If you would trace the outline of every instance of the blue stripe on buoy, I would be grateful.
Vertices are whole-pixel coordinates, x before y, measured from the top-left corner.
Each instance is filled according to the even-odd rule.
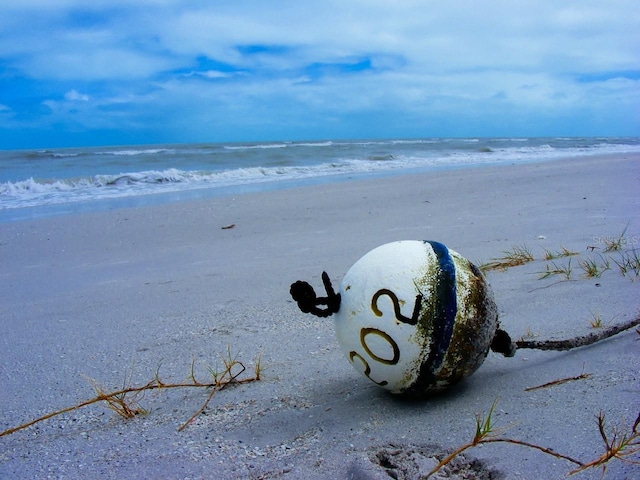
[[[435,373],[440,367],[448,350],[453,332],[457,311],[456,272],[453,260],[446,246],[438,242],[432,241],[424,241],[432,247],[438,261],[439,270],[433,290],[435,305],[434,309],[433,328],[430,339],[430,346],[429,355],[420,368],[420,374],[408,391],[418,393],[426,391],[424,387],[432,384],[435,378]]]
[[[450,343],[456,316],[457,310],[456,277],[455,266],[446,246],[438,242],[430,241],[429,243],[432,247],[439,262],[440,270],[437,280],[436,289],[436,310],[437,314],[435,319],[432,340],[432,348],[430,352],[428,362],[430,365],[430,370],[434,371],[440,367]]]

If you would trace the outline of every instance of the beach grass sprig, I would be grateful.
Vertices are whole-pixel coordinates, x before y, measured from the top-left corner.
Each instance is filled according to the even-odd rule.
[[[605,245],[604,252],[620,251],[622,249],[626,242],[625,234],[630,224],[628,223],[618,238],[603,238],[602,240]]]
[[[544,249],[543,258],[548,261],[560,258],[572,256],[579,255],[579,252],[572,251],[563,246],[562,246],[560,250],[555,252],[549,251],[551,250]]]
[[[505,270],[511,267],[523,265],[534,260],[534,258],[529,248],[525,245],[520,246],[518,245],[514,245],[511,250],[503,251],[503,257],[493,259],[489,262],[481,264],[479,268],[484,272],[492,270]]]
[[[591,317],[589,323],[590,327],[596,329],[602,328],[610,326],[618,315],[616,315],[606,322],[604,321],[600,312],[599,311],[593,312],[590,311],[590,315]]]
[[[145,390],[141,390],[131,387],[130,381],[130,377],[119,391],[109,393],[107,389],[101,386],[96,380],[89,377],[84,377],[93,388],[98,398],[102,398],[109,408],[123,418],[127,419],[135,417],[137,415],[143,415],[149,413],[140,405],[139,401],[143,398]]]
[[[594,313],[591,313],[592,317],[592,319],[590,323],[591,328],[601,328],[603,327],[603,323],[601,315],[599,312]]]
[[[445,457],[427,474],[425,478],[430,478],[455,458],[465,451],[476,446],[494,443],[506,443],[536,450],[559,459],[563,460],[578,466],[572,470],[567,475],[573,475],[583,471],[595,468],[602,468],[603,478],[606,471],[607,466],[613,459],[640,466],[640,460],[636,460],[630,457],[640,453],[640,412],[631,429],[612,427],[611,434],[607,434],[608,429],[605,420],[605,414],[601,411],[597,417],[599,433],[604,443],[604,452],[596,458],[590,461],[584,462],[572,457],[559,453],[552,449],[537,444],[506,437],[501,434],[506,428],[496,429],[494,422],[494,413],[497,403],[495,399],[486,416],[476,415],[476,424],[475,433],[471,441],[457,448]],[[574,379],[586,378],[584,374]]]
[[[584,275],[589,278],[599,278],[605,271],[610,270],[610,263],[609,259],[601,256],[602,262],[601,264],[590,258],[579,262],[580,267],[584,271]]]
[[[638,415],[631,430],[627,430],[624,426],[620,428],[614,426],[610,430],[610,435],[607,434],[607,428],[605,422],[605,414],[601,412],[597,416],[598,429],[604,445],[604,452],[597,458],[569,472],[570,476],[588,469],[595,468],[602,468],[602,472],[603,478],[606,471],[607,465],[611,460],[615,459],[635,465],[640,465],[640,459],[636,460],[629,458],[632,456],[640,453],[640,412]]]
[[[522,338],[535,338],[539,336],[539,334],[533,331],[530,326],[527,326],[526,329],[525,333]]]
[[[261,369],[260,365],[261,361],[261,356],[257,357],[254,367],[254,376],[238,380],[238,377],[244,373],[246,369],[243,363],[236,359],[238,357],[232,357],[229,346],[227,352],[227,357],[221,357],[223,364],[223,370],[207,368],[211,376],[212,383],[202,383],[198,381],[193,373],[193,367],[191,373],[191,379],[195,385],[211,388],[209,395],[201,407],[185,422],[178,428],[178,432],[184,430],[196,417],[204,412],[215,393],[219,391],[233,383],[245,383],[260,380]]]
[[[597,241],[605,245],[598,259],[590,258],[577,260],[586,278],[600,278],[604,272],[611,269],[611,262],[614,262],[622,276],[633,275],[632,280],[640,276],[640,253],[636,248],[624,249],[631,242],[625,237],[628,225],[618,237],[599,237]],[[479,263],[479,269],[484,273],[494,270],[505,271],[509,268],[526,264],[535,260],[534,256],[525,244],[513,246],[510,250],[503,251],[503,256],[494,258],[487,262]],[[571,279],[572,269],[571,258],[565,267],[558,264],[553,260],[566,257],[581,256],[579,252],[562,247],[555,251],[544,248],[541,259],[551,263],[545,266],[545,270],[538,272],[539,279],[545,279],[555,275],[561,275],[567,280]],[[587,250],[594,251],[597,247],[588,245]],[[618,254],[617,258],[612,255],[614,252]]]
[[[551,266],[547,264],[544,272],[539,272],[539,279],[544,279],[549,277],[553,275],[561,275],[567,280],[571,280],[572,269],[571,264],[571,260],[570,258],[566,266],[559,266],[553,261],[551,261]]]
[[[493,420],[493,416],[498,400],[496,399],[493,403],[486,416],[476,415],[476,429],[473,439],[467,443],[457,448],[452,452],[441,460],[425,477],[428,479],[459,455],[470,448],[485,444],[496,443],[508,443],[531,448],[538,450],[558,458],[566,460],[580,467],[584,466],[583,463],[571,457],[558,453],[551,449],[527,442],[500,436],[505,428],[496,429]]]
[[[199,388],[210,389],[209,394],[201,407],[185,422],[177,430],[181,431],[206,409],[210,401],[216,393],[230,386],[254,382],[261,380],[261,356],[256,357],[252,376],[244,376],[246,369],[245,365],[236,356],[232,356],[229,347],[226,356],[220,356],[223,365],[220,370],[207,367],[211,377],[203,381],[196,378],[195,371],[195,362],[192,362],[190,371],[186,382],[166,383],[161,380],[159,374],[159,368],[155,371],[154,378],[146,384],[139,386],[131,386],[132,370],[125,379],[125,383],[121,389],[110,391],[93,379],[86,378],[96,393],[95,397],[72,406],[52,412],[18,426],[0,432],[0,437],[8,435],[27,428],[35,424],[59,415],[101,402],[105,402],[109,408],[126,420],[142,414],[146,414],[147,410],[140,406],[139,401],[147,391],[164,389],[187,388]]]
[[[625,252],[619,252],[619,259],[613,258],[614,263],[617,265],[620,272],[622,276],[626,276],[628,273],[633,272],[636,277],[640,276],[640,254],[635,248]]]

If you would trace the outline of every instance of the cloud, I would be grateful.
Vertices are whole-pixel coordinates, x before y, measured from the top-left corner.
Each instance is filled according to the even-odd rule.
[[[624,5],[631,7],[631,2],[613,2],[604,8],[593,2],[582,2],[580,7],[559,5],[554,2],[493,2],[479,10],[473,1],[454,1],[431,9],[414,2],[396,2],[392,7],[386,2],[338,2],[326,1],[311,7],[294,2],[245,2],[241,7],[227,1],[191,8],[188,2],[173,2],[173,8],[137,8],[135,2],[121,2],[122,10],[110,7],[98,25],[69,20],[83,17],[79,1],[74,9],[43,9],[31,33],[28,29],[20,36],[33,38],[27,42],[10,42],[16,51],[31,57],[22,67],[36,75],[63,75],[67,78],[114,78],[127,75],[145,77],[183,64],[200,55],[242,68],[257,67],[283,70],[303,67],[311,63],[332,63],[348,58],[377,54],[379,58],[403,58],[419,71],[447,71],[478,68],[539,68],[549,63],[555,68],[594,70],[615,64],[637,67],[636,42],[628,42],[628,36],[638,23],[622,13]],[[36,33],[51,14],[50,39]],[[95,8],[83,15],[97,17],[101,10]]]
[[[85,94],[81,94],[75,90],[71,90],[66,93],[65,93],[64,97],[66,100],[73,101],[78,101],[85,102],[89,101],[89,96]]]
[[[208,79],[214,79],[227,78],[231,76],[231,74],[219,71],[213,70],[205,70],[207,71],[197,72],[193,72],[193,74],[198,75],[204,77]]]
[[[0,6],[0,91],[0,103],[26,121],[51,125],[54,117],[60,126],[136,129],[142,137],[207,139],[228,136],[323,136],[342,131],[375,136],[386,127],[406,136],[428,135],[434,125],[457,125],[452,133],[473,132],[479,123],[473,119],[486,117],[486,129],[505,136],[513,125],[563,125],[580,135],[602,127],[597,115],[624,134],[640,130],[637,111],[640,64],[640,18],[631,14],[636,2],[626,0],[569,2],[500,0],[479,6],[472,0],[459,0],[429,5],[413,0],[386,1],[372,0],[309,2],[249,0],[245,2],[128,1],[98,2],[26,0]]]

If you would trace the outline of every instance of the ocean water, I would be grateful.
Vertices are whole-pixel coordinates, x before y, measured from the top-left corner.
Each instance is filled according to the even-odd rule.
[[[565,157],[617,153],[640,152],[640,138],[494,138],[428,139],[406,140],[230,143],[79,148],[40,150],[0,151],[0,221],[71,211],[111,208],[118,205],[134,205],[279,188],[372,175],[541,161]]]

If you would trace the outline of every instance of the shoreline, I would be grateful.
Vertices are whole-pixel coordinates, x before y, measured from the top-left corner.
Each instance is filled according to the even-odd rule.
[[[584,156],[571,155],[564,157],[552,157],[544,159],[535,158],[516,162],[492,162],[484,164],[471,164],[419,167],[356,173],[344,173],[297,179],[275,180],[230,186],[208,187],[197,189],[109,198],[94,200],[83,200],[45,205],[0,209],[0,224],[28,220],[33,220],[71,214],[118,210],[125,208],[143,208],[148,206],[187,202],[229,197],[240,195],[265,193],[327,184],[387,178],[409,175],[436,174],[439,172],[503,167],[569,161],[582,158],[591,158],[603,160],[629,156],[636,156],[640,154],[630,152],[622,155],[617,153],[595,154]]]
[[[445,394],[422,400],[404,400],[387,394],[357,374],[339,349],[331,321],[302,314],[289,297],[289,284],[300,279],[319,287],[321,271],[327,271],[336,287],[350,266],[370,249],[394,239],[436,239],[479,265],[501,256],[516,245],[527,245],[536,259],[525,265],[485,274],[495,294],[502,326],[515,339],[525,335],[558,339],[591,333],[595,313],[606,323],[621,323],[638,315],[638,277],[618,272],[615,253],[605,253],[605,240],[625,236],[630,250],[640,238],[640,155],[617,156],[593,157],[334,182],[281,190],[0,223],[0,274],[4,312],[0,328],[3,367],[0,371],[1,430],[92,397],[93,392],[84,375],[111,389],[123,385],[123,376],[135,384],[147,383],[158,369],[162,380],[183,380],[193,364],[197,376],[204,379],[228,349],[250,368],[261,354],[262,380],[217,392],[203,415],[179,433],[176,429],[202,405],[206,393],[180,390],[148,395],[140,401],[149,413],[126,421],[99,405],[75,411],[1,438],[0,477],[204,478],[328,478],[388,478],[383,466],[371,460],[396,445],[398,469],[423,460],[426,446],[453,449],[473,438],[476,414],[485,413],[499,397],[495,414],[498,427],[510,427],[506,434],[586,461],[595,458],[603,451],[595,417],[602,410],[610,426],[633,423],[640,408],[640,343],[633,329],[592,346],[565,352],[520,351],[512,360],[492,353],[476,373]],[[511,444],[469,449],[468,456],[484,461],[484,469],[501,471],[505,479],[564,478],[573,465]],[[564,248],[575,251],[571,281],[540,277],[550,263],[543,254]],[[611,268],[589,279],[579,267],[582,260],[608,258]],[[613,461],[606,470],[611,478],[634,478],[639,466]],[[589,378],[529,392],[524,389],[582,373]],[[592,470],[580,478],[600,478],[600,470]],[[556,265],[566,267],[568,259],[555,259]]]

